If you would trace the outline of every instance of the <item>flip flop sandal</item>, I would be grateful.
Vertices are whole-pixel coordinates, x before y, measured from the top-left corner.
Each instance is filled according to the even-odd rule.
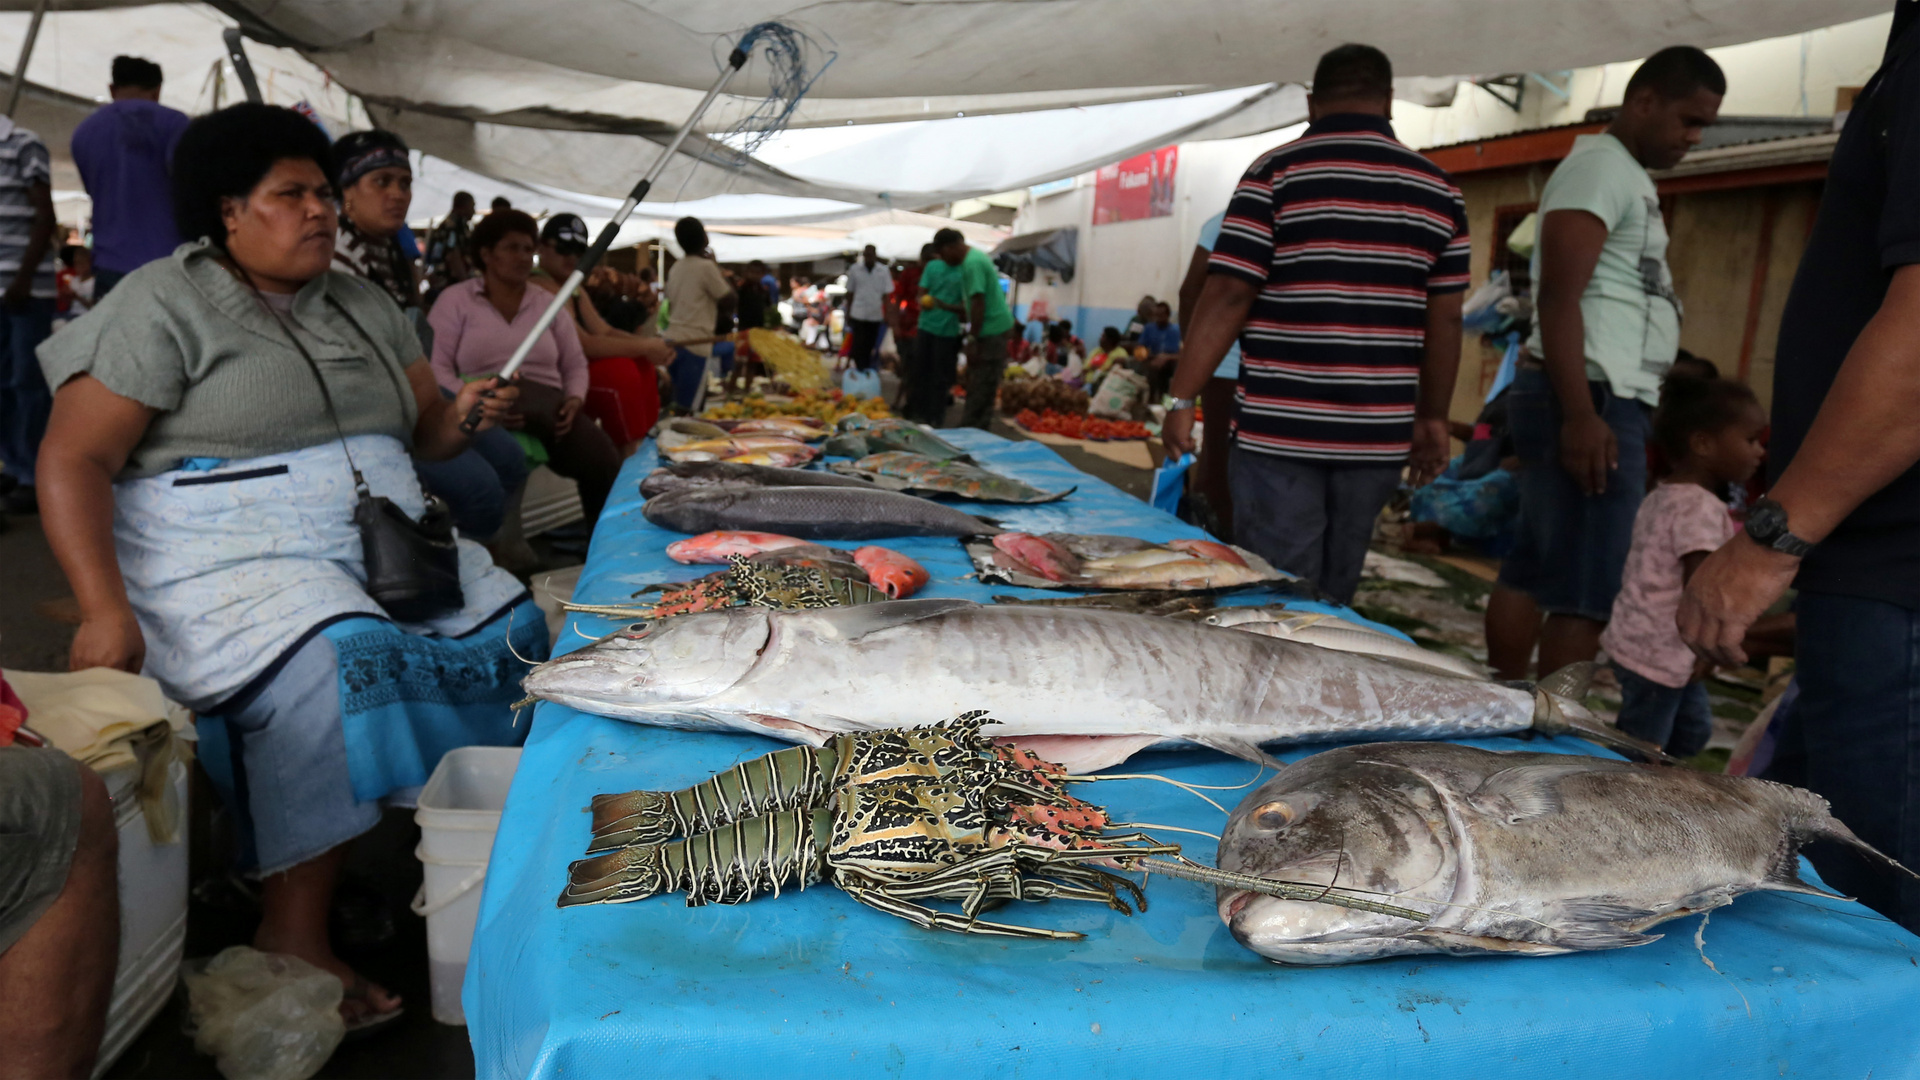
[[[358,1040],[393,1025],[405,1015],[405,1008],[403,1004],[385,1012],[371,1012],[364,1014],[358,1019],[346,1022],[344,1040]],[[357,1001],[371,1010],[371,994],[375,986],[357,973],[352,983],[343,990],[343,1001]]]

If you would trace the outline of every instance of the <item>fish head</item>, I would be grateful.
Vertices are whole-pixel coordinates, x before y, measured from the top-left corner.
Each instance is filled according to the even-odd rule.
[[[585,647],[537,665],[522,683],[528,694],[599,715],[621,717],[672,715],[697,718],[697,704],[736,685],[754,666],[773,635],[769,611],[755,608],[734,608],[628,625]]]
[[[1222,836],[1218,865],[1223,869],[1287,883],[1347,889],[1367,898],[1422,911],[1432,906],[1403,900],[1452,900],[1460,861],[1440,792],[1423,776],[1399,766],[1352,759],[1348,751],[1334,751],[1295,763],[1250,796],[1233,813]],[[1286,899],[1223,886],[1217,893],[1218,912],[1234,937],[1253,951],[1282,962],[1313,963],[1367,955],[1377,942],[1397,938],[1420,926],[1398,916],[1368,912],[1319,901]],[[1322,758],[1347,758],[1316,766]]]

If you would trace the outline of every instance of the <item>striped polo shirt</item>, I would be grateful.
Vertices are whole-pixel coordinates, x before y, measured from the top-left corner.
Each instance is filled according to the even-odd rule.
[[[1317,121],[1298,139],[1261,157],[1238,183],[1210,261],[1210,272],[1235,275],[1261,288],[1242,333],[1235,444],[1246,451],[1329,463],[1398,464],[1408,456],[1425,335],[1427,296],[1464,290],[1469,281],[1469,238],[1462,194],[1445,172],[1396,140],[1385,117],[1338,113]]]
[[[14,281],[29,243],[35,212],[29,193],[32,183],[50,184],[49,152],[43,141],[33,132],[17,126],[8,118],[0,115],[0,289]],[[55,297],[56,245],[51,244],[33,279],[31,297],[49,299]]]

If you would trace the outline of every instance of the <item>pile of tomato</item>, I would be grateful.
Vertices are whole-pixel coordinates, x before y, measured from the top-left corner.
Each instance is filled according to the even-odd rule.
[[[1113,420],[1047,410],[1038,413],[1028,408],[1017,414],[1014,422],[1030,432],[1097,441],[1150,439],[1151,433],[1142,423],[1129,420]]]

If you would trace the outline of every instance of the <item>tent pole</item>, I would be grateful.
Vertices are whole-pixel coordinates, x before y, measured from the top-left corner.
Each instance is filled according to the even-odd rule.
[[[245,92],[248,101],[256,104],[264,101],[251,65],[244,48],[242,31],[237,27],[231,27],[223,31],[223,38],[230,60]]]
[[[638,182],[553,297],[549,305],[497,375],[502,382],[511,381],[528,355],[593,269],[598,265],[623,225],[650,190],[654,181],[662,174],[700,119],[732,78],[744,65],[749,55],[737,45],[732,51],[721,73],[648,171]],[[470,435],[476,431],[481,419],[481,409],[477,404],[460,424],[460,431]],[[752,35],[741,39],[746,48],[752,48]]]
[[[26,83],[26,73],[46,11],[50,0],[37,0],[15,67],[5,114],[10,118],[14,116]]]

